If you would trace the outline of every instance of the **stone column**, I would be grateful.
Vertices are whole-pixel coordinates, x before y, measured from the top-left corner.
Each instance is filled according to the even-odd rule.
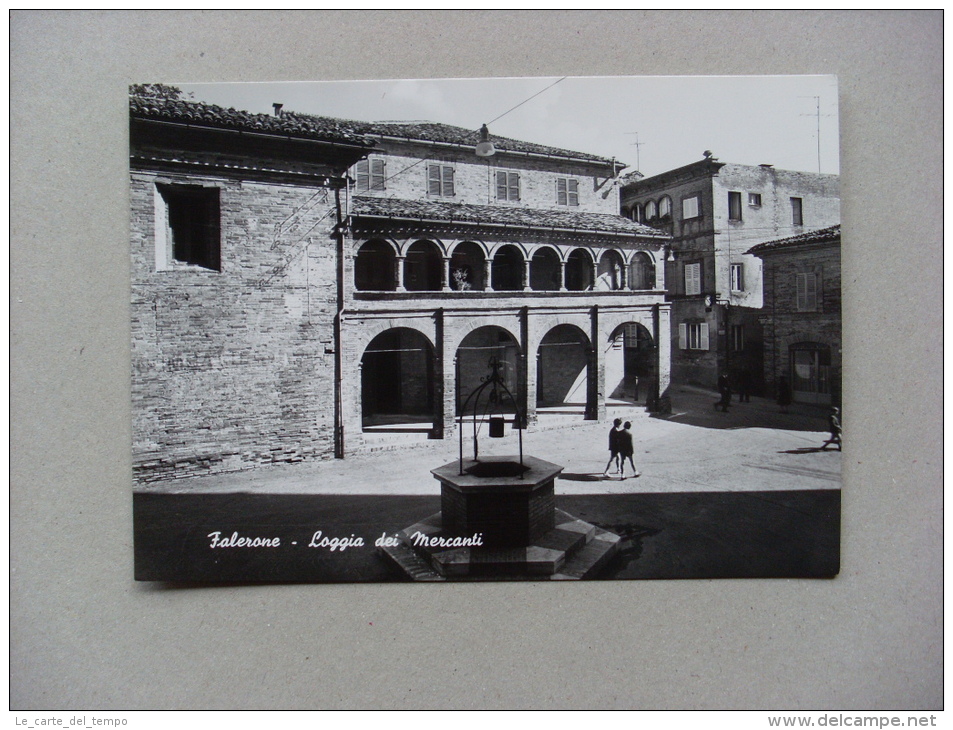
[[[563,292],[567,291],[566,282],[566,261],[559,261],[560,269],[560,286],[559,291]]]
[[[523,291],[531,291],[530,282],[530,259],[524,259],[523,272]]]
[[[406,290],[403,284],[404,278],[406,257],[402,256],[396,256],[395,277],[395,291],[402,292],[406,291]]]
[[[432,397],[434,406],[433,423],[433,428],[430,435],[431,439],[444,439],[446,426],[444,393],[446,385],[444,366],[446,359],[444,340],[444,310],[440,307],[434,313],[435,336],[433,374],[433,393]]]
[[[657,369],[659,396],[666,396],[671,383],[671,364],[672,360],[671,347],[672,342],[671,325],[671,305],[667,303],[657,305],[653,319],[654,330],[653,335],[656,339],[658,358]]]
[[[450,268],[451,258],[447,256],[443,258],[442,291],[451,291],[450,281],[451,283],[451,266]]]
[[[492,259],[488,258],[484,260],[484,291],[493,291],[492,284],[491,274],[492,268]]]
[[[587,383],[587,399],[585,420],[603,420],[606,415],[605,392],[605,370],[604,359],[601,355],[601,346],[599,308],[597,304],[590,309],[590,338],[589,365]]]
[[[524,414],[524,426],[536,423],[536,371],[530,371],[530,363],[535,361],[529,354],[530,337],[529,308],[524,306],[520,311],[521,378],[520,389],[522,396],[521,408]]]

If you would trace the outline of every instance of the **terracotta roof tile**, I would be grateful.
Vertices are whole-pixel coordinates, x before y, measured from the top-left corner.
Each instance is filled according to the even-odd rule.
[[[285,111],[279,116],[247,112],[201,102],[130,95],[130,112],[133,117],[163,121],[171,121],[209,127],[277,133],[326,141],[373,146],[373,137],[388,137],[473,147],[479,140],[479,131],[434,122],[366,122],[311,115]],[[527,153],[610,164],[610,159],[584,153],[517,140],[491,134],[490,139],[501,152]],[[616,162],[618,169],[624,168],[624,164]]]
[[[379,122],[366,124],[362,129],[365,134],[386,136],[400,138],[452,144],[468,147],[472,147],[481,140],[479,130],[473,130],[440,123],[428,122]],[[574,151],[498,136],[491,133],[489,139],[499,151],[521,152],[549,156],[580,159],[610,165],[613,160],[586,153]],[[619,169],[625,167],[624,163],[616,162]]]
[[[356,196],[353,200],[352,215],[358,217],[405,218],[431,221],[473,223],[540,229],[557,229],[629,234],[664,239],[670,237],[654,228],[637,223],[619,215],[558,210],[549,210],[502,206],[487,206],[457,203],[366,197]]]
[[[761,243],[749,249],[746,253],[756,255],[762,252],[817,243],[826,243],[840,240],[841,226],[838,224],[833,226],[804,233],[789,237]]]
[[[353,123],[342,120],[291,113],[284,113],[280,116],[252,113],[200,102],[139,96],[130,96],[130,115],[135,118],[184,123],[199,126],[278,134],[317,140],[372,147],[375,142],[363,136]]]

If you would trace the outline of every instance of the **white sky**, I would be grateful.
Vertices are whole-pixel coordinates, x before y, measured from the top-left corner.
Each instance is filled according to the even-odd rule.
[[[194,84],[171,82],[198,100],[253,112],[272,113],[272,102],[283,102],[285,110],[367,121],[429,120],[477,130],[486,121],[494,134],[618,159],[629,165],[625,172],[640,168],[645,175],[652,175],[699,160],[707,149],[722,161],[743,164],[771,164],[780,169],[818,172],[818,100],[820,105],[820,172],[839,173],[838,105],[836,76],[797,76],[569,77],[546,90],[558,77],[474,79]]]

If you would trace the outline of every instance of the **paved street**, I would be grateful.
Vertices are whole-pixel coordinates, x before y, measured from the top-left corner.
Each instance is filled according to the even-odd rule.
[[[551,429],[524,434],[525,452],[566,466],[556,485],[557,508],[622,537],[618,554],[601,574],[601,578],[830,577],[839,571],[841,452],[817,450],[826,437],[824,409],[794,406],[785,414],[772,402],[754,398],[750,404],[735,404],[727,414],[713,410],[715,394],[687,388],[673,394],[673,414],[654,419],[639,408],[614,406],[609,413],[632,421],[641,478],[603,479],[608,425],[569,420],[567,414],[543,413]],[[457,442],[413,441],[419,435],[389,434],[401,447],[336,461],[265,468],[245,473],[179,480],[142,489],[134,495],[136,572],[138,579],[174,581],[396,581],[405,577],[383,559],[372,542],[385,533],[389,535],[440,510],[439,486],[429,470],[457,458]],[[281,547],[255,549],[209,549],[209,535],[217,531],[222,536],[281,537]],[[306,547],[317,529],[329,537],[361,537],[365,544],[339,551]],[[516,435],[500,439],[481,438],[482,453],[516,453]]]
[[[840,487],[841,452],[816,450],[827,437],[825,409],[794,404],[784,414],[772,400],[753,398],[750,403],[734,403],[727,414],[713,408],[717,393],[686,387],[674,391],[672,415],[662,418],[651,417],[640,407],[610,406],[608,414],[633,422],[636,467],[643,473],[639,479],[601,479],[608,458],[607,439],[608,423],[588,423],[573,415],[546,412],[539,417],[550,429],[524,432],[524,452],[566,467],[556,485],[557,494],[609,494],[713,491],[835,489]],[[377,435],[379,451],[338,460],[268,467],[246,472],[177,480],[142,488],[147,492],[192,493],[248,492],[258,494],[338,494],[439,495],[439,488],[429,471],[458,457],[458,440],[429,441],[421,434],[396,434]],[[508,431],[505,439],[480,438],[481,454],[518,453],[517,435]],[[464,437],[464,456],[472,456],[472,444]]]

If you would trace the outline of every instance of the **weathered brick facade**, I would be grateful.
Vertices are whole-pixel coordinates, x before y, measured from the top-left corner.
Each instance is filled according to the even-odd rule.
[[[769,165],[750,166],[725,163],[708,156],[701,161],[648,178],[636,179],[623,187],[621,195],[622,213],[672,235],[671,253],[665,269],[666,287],[673,308],[672,381],[714,387],[720,372],[728,371],[737,384],[744,371],[755,379],[755,390],[764,389],[759,376],[763,368],[759,314],[764,301],[761,260],[747,253],[753,245],[787,235],[796,235],[840,222],[839,176],[776,169]],[[707,348],[679,340],[680,327],[704,327],[707,334]],[[732,336],[732,326],[745,329]],[[745,345],[735,349],[740,340]]]
[[[751,252],[764,261],[764,281],[765,303],[762,313],[765,344],[765,380],[771,392],[776,394],[780,377],[786,377],[795,401],[840,405],[842,360],[841,275],[840,226],[833,227],[755,246]],[[813,283],[805,288],[807,278]]]
[[[655,407],[654,394],[668,387],[669,309],[664,299],[662,248],[668,236],[619,216],[614,161],[499,138],[497,155],[479,159],[454,127],[408,125],[407,134],[430,135],[421,140],[394,137],[394,127],[295,115],[254,115],[180,101],[133,100],[131,190],[133,455],[136,479],[142,482],[250,468],[262,464],[347,456],[369,447],[365,432],[396,423],[421,423],[434,439],[454,435],[459,404],[487,372],[491,355],[506,361],[507,381],[531,429],[537,426],[537,405],[583,404],[585,418],[604,418],[607,396],[626,397],[633,343],[650,344],[641,362],[650,375],[639,402]]]

